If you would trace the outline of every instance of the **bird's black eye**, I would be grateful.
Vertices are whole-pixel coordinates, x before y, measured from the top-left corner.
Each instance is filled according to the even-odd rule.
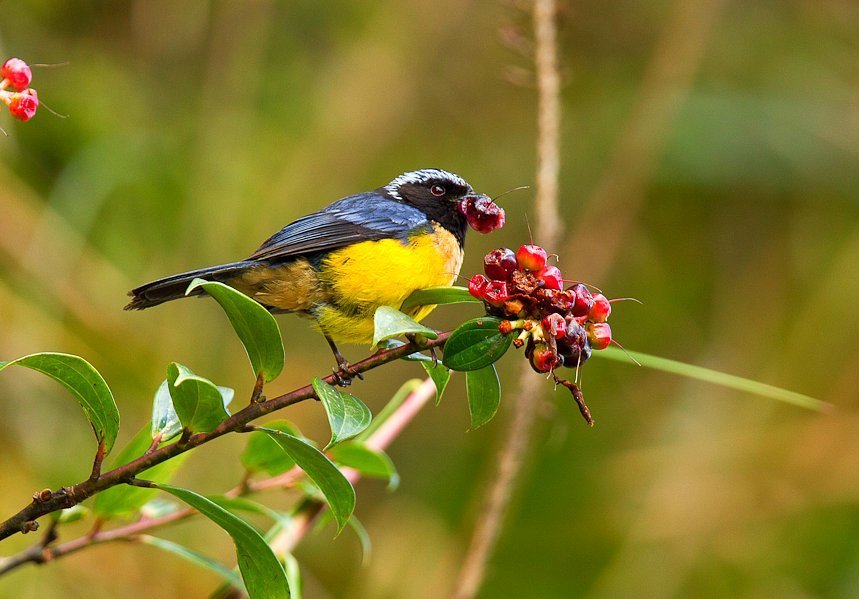
[[[444,195],[445,193],[445,188],[441,186],[436,184],[431,186],[430,190],[433,195],[439,197]]]

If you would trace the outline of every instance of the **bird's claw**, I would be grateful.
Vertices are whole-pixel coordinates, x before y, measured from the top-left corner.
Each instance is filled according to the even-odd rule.
[[[351,385],[353,379],[357,378],[360,380],[365,380],[362,374],[354,369],[351,364],[345,360],[338,360],[338,368],[333,370],[335,381],[338,386],[345,387]]]

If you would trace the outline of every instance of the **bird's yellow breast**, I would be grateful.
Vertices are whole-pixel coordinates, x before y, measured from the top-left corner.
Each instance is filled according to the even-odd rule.
[[[413,291],[427,287],[452,285],[462,265],[463,251],[453,234],[436,224],[431,232],[416,235],[404,241],[389,239],[357,243],[329,253],[322,261],[319,271],[320,281],[327,292],[328,300],[312,311],[321,330],[337,341],[356,343],[371,342],[373,335],[373,316],[376,309],[384,305],[398,308]],[[436,306],[424,306],[411,311],[411,316],[417,320],[424,318]]]

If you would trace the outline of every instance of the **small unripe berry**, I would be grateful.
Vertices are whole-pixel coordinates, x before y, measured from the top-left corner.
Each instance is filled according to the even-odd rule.
[[[468,290],[471,295],[479,299],[483,299],[486,288],[490,282],[484,275],[478,274],[474,274],[470,279],[468,283]]]
[[[0,70],[0,77],[7,80],[11,87],[19,91],[23,91],[30,85],[32,78],[32,73],[30,67],[23,60],[16,58],[10,58],[4,62]]]
[[[606,322],[598,322],[596,323],[589,323],[587,329],[588,339],[591,347],[596,350],[602,350],[609,346],[612,340],[610,325]]]
[[[510,275],[517,267],[517,262],[516,257],[512,250],[508,248],[501,248],[490,251],[484,258],[484,270],[487,276],[492,279],[506,281]]]
[[[557,353],[553,352],[549,346],[543,343],[537,343],[534,347],[529,357],[530,364],[535,371],[541,373],[548,373],[561,364],[563,361]]]
[[[34,116],[39,106],[39,102],[37,94],[34,89],[25,89],[24,91],[12,94],[9,100],[8,108],[13,117],[22,121],[28,121]]]
[[[557,290],[561,290],[563,286],[563,283],[561,271],[555,266],[546,266],[537,273],[538,278],[544,282],[545,288]]]
[[[593,296],[593,304],[588,314],[590,320],[597,322],[605,322],[611,313],[611,305],[608,299],[603,294],[599,293]]]
[[[546,251],[542,247],[535,245],[522,245],[519,249],[516,256],[519,266],[531,271],[539,271],[545,266],[548,258]]]

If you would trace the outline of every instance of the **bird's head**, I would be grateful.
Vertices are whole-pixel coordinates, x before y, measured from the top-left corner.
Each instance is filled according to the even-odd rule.
[[[420,209],[430,218],[448,227],[454,226],[463,232],[466,223],[483,234],[504,225],[504,212],[486,195],[476,193],[468,182],[458,175],[444,170],[431,168],[408,172],[398,176],[380,190],[387,196]]]

